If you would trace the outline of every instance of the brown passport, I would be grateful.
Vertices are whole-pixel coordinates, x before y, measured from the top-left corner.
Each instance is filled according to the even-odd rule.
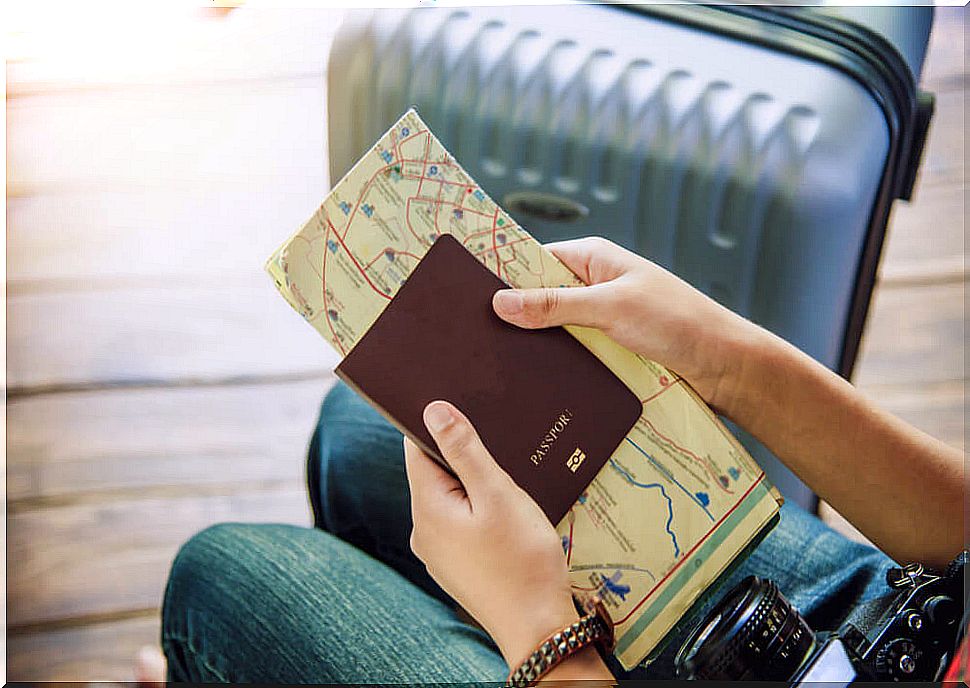
[[[508,286],[449,234],[438,238],[379,317],[338,366],[335,373],[372,403],[397,427],[443,465],[448,466],[422,422],[424,407],[433,400],[448,400],[464,412],[499,465],[537,502],[553,524],[558,524],[640,417],[641,402],[601,361],[561,327],[527,331],[503,322],[492,310],[492,295]]]

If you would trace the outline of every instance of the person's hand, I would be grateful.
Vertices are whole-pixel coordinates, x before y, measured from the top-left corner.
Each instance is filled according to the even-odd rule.
[[[711,299],[661,267],[607,240],[596,237],[550,244],[546,247],[588,286],[567,288],[512,289],[497,291],[493,301],[495,313],[508,322],[524,328],[541,328],[567,324],[598,328],[625,347],[682,375],[708,403],[730,416],[732,397],[749,345],[762,335],[759,328]]]
[[[423,420],[441,452],[461,482],[453,477],[409,440],[405,440],[406,469],[410,486],[413,523],[411,547],[439,585],[490,633],[509,664],[520,662],[547,636],[579,618],[571,598],[567,566],[560,539],[544,513],[492,458],[467,418],[454,405],[437,400],[426,407]]]

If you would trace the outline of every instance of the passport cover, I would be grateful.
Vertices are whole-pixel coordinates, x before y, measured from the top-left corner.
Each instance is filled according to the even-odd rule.
[[[554,525],[562,519],[637,421],[643,408],[640,401],[613,372],[562,327],[526,331],[502,321],[492,310],[492,296],[507,286],[451,235],[441,234],[382,313],[337,367],[335,372],[432,457],[448,467],[423,423],[423,410],[432,400],[450,401],[467,415],[497,463],[536,501]]]

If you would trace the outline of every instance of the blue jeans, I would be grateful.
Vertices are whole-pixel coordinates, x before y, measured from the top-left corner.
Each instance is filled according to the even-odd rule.
[[[271,525],[222,524],[204,530],[183,546],[174,560],[164,598],[162,640],[171,680],[305,683],[454,683],[503,681],[508,669],[488,635],[459,619],[448,596],[437,586],[409,549],[410,519],[408,487],[404,471],[401,435],[347,387],[338,384],[326,397],[308,457],[308,483],[317,528]],[[878,550],[849,541],[797,507],[784,506],[779,524],[729,577],[721,593],[750,573],[773,579],[816,630],[833,629],[853,606],[888,592],[884,582],[885,569],[893,563]],[[673,674],[673,655],[683,638],[677,637],[654,663],[627,673],[611,660],[611,667],[619,678],[670,678]]]

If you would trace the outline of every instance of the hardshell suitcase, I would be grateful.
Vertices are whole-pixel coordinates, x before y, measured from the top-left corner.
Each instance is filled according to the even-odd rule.
[[[891,204],[895,198],[909,198],[934,103],[916,88],[932,21],[932,7],[820,9],[671,5],[576,5],[549,7],[422,8],[406,11],[350,11],[333,45],[329,65],[328,104],[331,179],[337,179],[406,108],[414,105],[470,174],[540,241],[601,234],[663,265],[729,307],[782,336],[840,374],[850,377],[860,340]],[[738,434],[786,496],[811,509],[815,506],[813,494],[750,436]]]

